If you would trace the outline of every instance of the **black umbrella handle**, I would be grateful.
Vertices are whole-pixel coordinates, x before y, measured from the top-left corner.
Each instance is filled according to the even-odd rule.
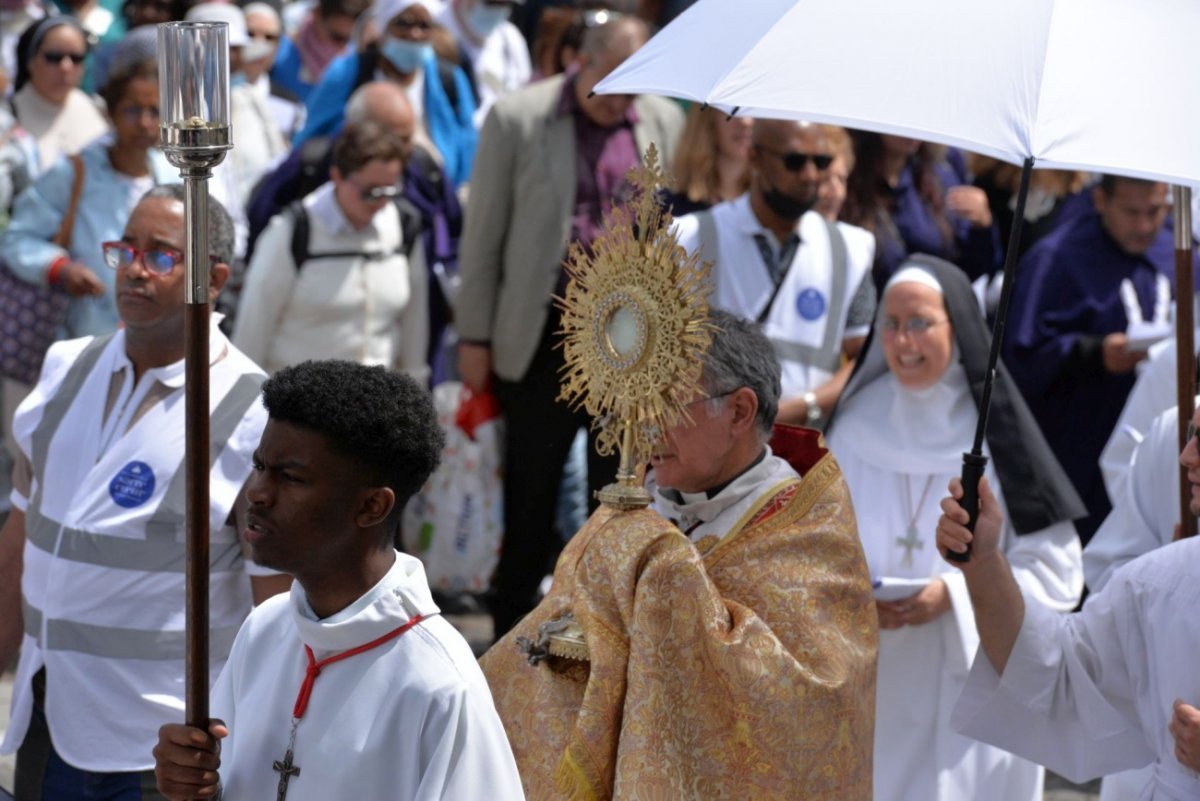
[[[962,478],[963,495],[959,503],[968,514],[967,528],[973,533],[978,519],[979,505],[979,495],[978,488],[988,462],[988,456],[971,453],[963,453],[963,460]],[[969,543],[966,551],[961,553],[947,550],[946,560],[958,563],[965,563],[969,561],[972,549]]]

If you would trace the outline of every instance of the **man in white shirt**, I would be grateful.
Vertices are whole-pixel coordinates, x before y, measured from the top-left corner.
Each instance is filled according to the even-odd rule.
[[[182,185],[153,188],[133,210],[121,241],[104,244],[105,261],[116,271],[116,297],[123,328],[112,335],[63,341],[51,347],[36,387],[17,410],[13,431],[22,456],[14,471],[13,510],[0,536],[0,665],[8,665],[20,645],[10,726],[0,752],[17,752],[17,799],[39,799],[54,786],[63,797],[84,798],[84,786],[106,785],[110,791],[87,797],[109,799],[153,785],[151,752],[160,720],[183,709],[184,632],[184,267],[185,220]],[[287,587],[291,578],[247,566],[230,519],[266,419],[258,399],[263,372],[222,336],[213,319],[210,351],[211,429],[211,671],[217,673],[251,604]],[[215,264],[210,269],[210,298],[215,298],[228,278],[234,227],[222,206],[210,200],[208,237]]]
[[[486,682],[467,643],[438,613],[418,559],[395,552],[393,543],[404,505],[430,476],[445,442],[430,395],[407,376],[343,361],[311,361],[281,371],[263,385],[263,401],[269,416],[245,493],[250,504],[243,536],[256,562],[296,576],[290,597],[273,599],[246,620],[213,693],[210,732],[177,724],[163,725],[155,754],[159,788],[169,799],[192,799],[223,794],[228,799],[474,799],[515,800],[524,798],[515,763]]]
[[[1195,659],[1200,650],[1200,623],[1192,613],[1200,601],[1200,538],[1190,538],[1153,550],[1118,570],[1078,613],[1062,617],[1037,604],[1025,604],[1006,560],[997,547],[1003,517],[985,479],[981,481],[979,515],[973,536],[965,527],[967,515],[959,503],[962,482],[954,478],[936,533],[939,550],[962,552],[971,544],[970,560],[960,565],[970,593],[982,645],[951,721],[957,731],[1035,760],[1075,781],[1151,764],[1154,775],[1141,794],[1142,801],[1182,801],[1200,796],[1200,676]],[[1192,513],[1200,513],[1200,465],[1194,436],[1182,455],[1193,491]]]
[[[834,159],[822,126],[778,120],[756,120],[753,137],[751,189],[743,196],[675,221],[680,244],[690,252],[700,251],[702,260],[713,262],[711,305],[760,323],[782,364],[783,395],[777,420],[782,423],[817,426],[831,410],[849,375],[854,357],[864,341],[874,315],[875,293],[870,272],[872,253],[849,247],[838,227],[813,210],[822,176]]]

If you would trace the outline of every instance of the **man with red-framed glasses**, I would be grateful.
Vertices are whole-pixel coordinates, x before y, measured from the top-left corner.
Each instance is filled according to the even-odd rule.
[[[164,185],[150,190],[133,210],[120,241],[103,243],[104,262],[115,271],[116,303],[123,328],[110,335],[62,341],[51,347],[35,389],[15,413],[14,437],[23,457],[14,471],[13,511],[0,534],[0,665],[8,664],[20,646],[10,726],[0,752],[17,752],[16,798],[155,798],[152,751],[160,722],[182,711],[184,632],[184,265],[185,218],[182,185]],[[227,341],[213,321],[211,332],[211,607],[212,675],[216,675],[251,604],[287,587],[291,579],[246,564],[231,518],[267,417],[258,399],[264,373]],[[210,298],[214,300],[227,280],[233,247],[233,223],[219,203],[210,200],[208,237],[211,251]]]

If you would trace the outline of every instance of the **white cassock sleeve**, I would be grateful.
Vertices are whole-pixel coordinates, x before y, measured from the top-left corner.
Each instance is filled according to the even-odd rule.
[[[1061,522],[1034,533],[1017,536],[1008,521],[1007,508],[1004,527],[1004,551],[1024,597],[1058,612],[1069,612],[1077,605],[1083,588],[1081,547],[1074,525],[1069,522]],[[979,646],[979,639],[968,589],[962,573],[954,568],[940,575],[947,587],[962,653],[960,675],[969,668]],[[993,486],[998,486],[993,472],[988,476]],[[1004,496],[998,493],[1002,506]]]
[[[459,692],[441,697],[430,709],[427,718],[423,721],[420,736],[420,763],[425,769],[415,796],[420,801],[454,801],[458,799],[494,799],[498,801],[523,801],[525,797],[510,746],[488,690],[485,685],[465,687]]]
[[[1149,357],[1125,403],[1121,414],[1100,457],[1100,466],[1109,498],[1121,498],[1129,480],[1131,462],[1135,450],[1142,441],[1155,417],[1165,410],[1176,405],[1176,348],[1173,337],[1149,348]]]
[[[1145,766],[1155,758],[1137,709],[1138,684],[1149,675],[1144,646],[1127,583],[1115,582],[1106,591],[1090,598],[1082,612],[1064,617],[1036,603],[1027,603],[1024,621],[1002,677],[998,676],[983,651],[979,652],[950,722],[956,731],[1040,763],[1071,780],[1082,781],[1116,771]]]
[[[1171,542],[1179,519],[1178,445],[1176,440],[1177,410],[1173,407],[1156,417],[1134,452],[1123,495],[1118,496],[1111,511],[1084,550],[1084,569],[1088,587],[1094,593],[1103,589],[1116,569],[1141,555]]]

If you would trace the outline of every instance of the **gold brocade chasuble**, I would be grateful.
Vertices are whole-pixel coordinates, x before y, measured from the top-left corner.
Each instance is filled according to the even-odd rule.
[[[556,567],[551,594],[481,659],[530,800],[551,799],[825,799],[869,801],[871,793],[877,622],[868,573],[856,530],[849,494],[837,464],[825,450],[800,481],[786,481],[766,491],[737,526],[703,556],[680,531],[648,508],[624,513],[601,507],[565,548]],[[518,648],[516,637],[538,638],[538,625],[571,610],[584,631],[590,652],[589,664],[552,658],[534,666]]]

